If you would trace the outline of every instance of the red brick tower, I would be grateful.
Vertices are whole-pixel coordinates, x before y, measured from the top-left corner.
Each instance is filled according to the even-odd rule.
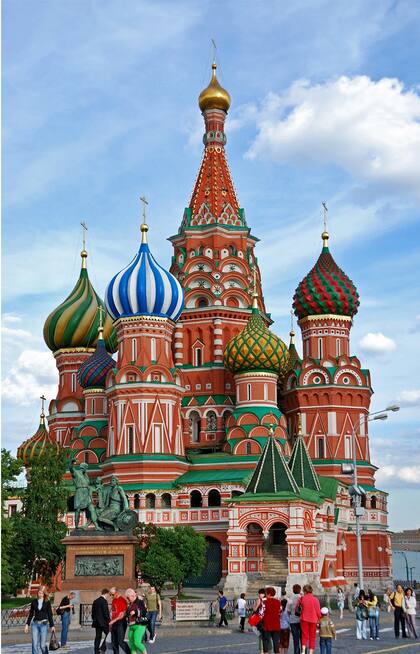
[[[286,378],[283,390],[283,406],[289,425],[289,434],[297,433],[297,415],[301,414],[302,431],[311,457],[319,474],[345,479],[341,474],[341,463],[352,459],[352,429],[356,431],[357,454],[361,484],[374,485],[374,467],[370,462],[367,419],[372,391],[369,371],[362,368],[358,358],[350,354],[350,333],[353,317],[357,311],[359,303],[357,291],[353,283],[334,261],[328,246],[329,235],[325,230],[322,235],[323,249],[315,265],[299,285],[296,291],[293,304],[303,339],[303,360],[296,359],[292,370]]]
[[[245,326],[251,312],[252,270],[256,270],[259,307],[266,319],[258,264],[254,254],[255,239],[246,223],[244,210],[239,207],[225,155],[226,138],[224,125],[230,104],[230,95],[220,85],[216,76],[216,64],[213,64],[210,84],[198,97],[205,124],[204,143],[204,155],[189,205],[186,209],[178,234],[170,239],[174,247],[174,255],[171,270],[183,286],[185,294],[185,307],[176,326],[174,348],[176,365],[182,369],[185,388],[183,403],[183,423],[184,443],[186,448],[211,449],[220,445],[224,438],[226,421],[233,408],[235,393],[233,375],[223,367],[223,351],[228,341]]]

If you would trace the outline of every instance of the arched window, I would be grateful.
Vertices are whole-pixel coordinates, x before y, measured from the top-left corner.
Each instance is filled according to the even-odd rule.
[[[317,446],[317,457],[320,459],[324,459],[325,457],[325,442],[323,437],[319,438],[318,437]]]
[[[127,436],[126,450],[128,454],[132,454],[134,451],[134,429],[133,425],[128,425],[126,428],[126,438]]]
[[[320,338],[318,340],[318,357],[320,360],[323,356],[323,340],[324,339]]]
[[[134,496],[134,509],[139,509],[140,507],[140,496],[137,492]]]
[[[156,338],[152,337],[154,338],[151,338],[151,359],[152,361],[156,361],[157,360],[156,349]]]
[[[220,492],[216,489],[211,489],[208,495],[208,506],[211,507],[216,507],[221,506],[221,497]]]
[[[370,506],[372,509],[376,509],[377,507],[377,500],[376,496],[371,496],[370,502]]]
[[[213,411],[209,411],[206,415],[206,420],[207,422],[206,427],[207,431],[216,431],[217,429],[217,417],[215,412]]]
[[[132,340],[131,346],[132,345],[132,360],[134,363],[137,359],[137,340],[138,339],[134,338]]]
[[[200,308],[204,308],[208,306],[208,302],[207,298],[201,297],[197,300],[197,307]]]
[[[251,384],[247,384],[247,399],[248,401],[251,400]]]
[[[146,496],[146,509],[154,509],[155,507],[156,502],[156,498],[155,494],[151,493],[148,493]]]
[[[193,508],[197,508],[202,507],[202,494],[197,490],[192,490],[190,494],[190,507]]]
[[[341,354],[341,343],[339,338],[337,338],[336,341],[336,355],[338,358]]]
[[[242,495],[243,493],[243,491],[237,490],[232,490],[231,493],[231,498],[238,497]]]
[[[195,364],[198,368],[199,367],[202,365],[202,359],[203,361],[202,354],[202,348],[197,347],[196,349],[195,347]]]
[[[248,455],[252,453],[252,443],[248,441],[245,445],[245,453]]]
[[[189,416],[191,435],[191,442],[198,443],[200,439],[201,423],[200,414],[196,411],[192,411]]]
[[[364,508],[366,508],[366,494],[362,494],[361,497],[361,506]]]
[[[171,508],[172,502],[172,498],[170,493],[163,493],[161,497],[161,507],[164,508]]]

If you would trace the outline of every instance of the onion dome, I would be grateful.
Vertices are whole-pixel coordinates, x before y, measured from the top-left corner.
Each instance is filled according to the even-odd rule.
[[[231,99],[229,94],[219,83],[216,74],[217,65],[213,62],[212,67],[212,77],[209,84],[199,95],[198,103],[201,110],[203,112],[209,109],[217,109],[225,111],[227,113],[231,103]]]
[[[77,375],[78,381],[81,387],[85,389],[92,388],[105,388],[105,382],[107,374],[115,365],[114,359],[108,354],[103,337],[103,332],[102,321],[100,321],[99,334],[95,352],[86,360],[83,363],[78,370]],[[102,311],[99,312],[102,316]]]
[[[105,301],[108,311],[115,320],[121,317],[136,316],[154,316],[168,318],[174,321],[178,319],[183,307],[183,290],[176,277],[159,265],[151,253],[147,241],[148,226],[144,222],[141,226],[142,240],[139,250],[130,264],[113,277],[106,290]]]
[[[17,451],[17,457],[23,461],[25,467],[29,467],[33,461],[41,456],[45,452],[48,447],[52,447],[58,455],[60,451],[60,445],[49,433],[45,424],[45,416],[43,411],[40,416],[40,423],[38,429],[34,435],[21,444]]]
[[[298,286],[293,299],[293,306],[296,316],[300,319],[308,316],[333,314],[353,317],[357,312],[359,304],[359,298],[356,287],[344,272],[338,267],[329,251],[328,244],[329,235],[325,230],[322,234],[323,244],[323,249],[315,265]]]
[[[64,348],[94,348],[97,341],[99,323],[98,308],[102,307],[105,312],[104,304],[95,291],[89,279],[86,265],[87,253],[83,248],[81,253],[82,263],[79,279],[69,296],[55,309],[49,315],[44,326],[44,339],[49,349],[55,351]],[[104,323],[104,337],[107,349],[112,352],[117,350],[117,339],[110,316],[106,315]]]
[[[267,328],[260,314],[257,304],[257,300],[254,294],[252,313],[247,324],[242,331],[228,342],[224,352],[224,365],[234,374],[255,371],[266,371],[282,375],[288,370],[288,354],[287,347],[284,342]]]

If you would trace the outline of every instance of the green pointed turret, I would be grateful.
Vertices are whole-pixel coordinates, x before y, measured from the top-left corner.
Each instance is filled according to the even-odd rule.
[[[245,492],[247,494],[269,494],[282,492],[295,493],[299,493],[299,488],[285,460],[279,444],[272,436],[268,440],[255,470]]]
[[[321,489],[317,474],[315,470],[304,441],[303,437],[300,433],[296,440],[289,462],[289,467],[291,472],[299,487],[319,491],[321,491]]]

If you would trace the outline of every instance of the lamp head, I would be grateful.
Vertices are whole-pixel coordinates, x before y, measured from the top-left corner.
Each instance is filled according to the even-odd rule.
[[[386,411],[389,411],[396,412],[400,410],[400,406],[395,404],[393,404],[386,407]]]
[[[384,420],[388,419],[388,415],[385,413],[381,413],[377,415],[372,419],[377,420]]]

